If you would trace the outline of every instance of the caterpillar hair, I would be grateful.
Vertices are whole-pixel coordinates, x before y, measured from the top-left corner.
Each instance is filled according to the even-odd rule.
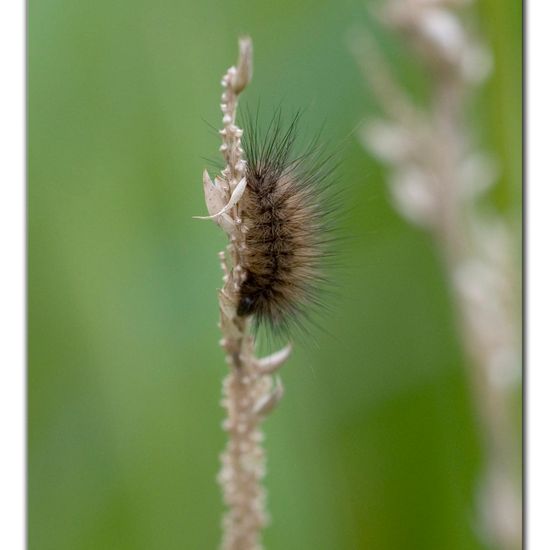
[[[291,328],[306,329],[312,312],[326,307],[323,296],[331,285],[326,273],[333,260],[335,249],[335,214],[338,210],[338,200],[332,184],[336,165],[335,156],[327,154],[325,147],[319,145],[320,132],[300,153],[297,143],[301,112],[296,113],[288,123],[284,123],[282,112],[278,108],[265,130],[260,127],[258,114],[245,116],[243,146],[246,162],[246,190],[241,201],[241,214],[245,232],[245,246],[241,258],[245,275],[239,290],[237,314],[241,316],[252,316],[255,328],[267,327],[269,333],[288,335]]]

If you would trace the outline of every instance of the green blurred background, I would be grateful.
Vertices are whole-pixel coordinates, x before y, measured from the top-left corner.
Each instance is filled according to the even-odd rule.
[[[345,274],[342,296],[325,324],[331,335],[318,346],[301,344],[282,373],[287,395],[267,424],[269,507],[273,520],[264,537],[270,549],[485,549],[476,534],[475,490],[483,458],[444,272],[429,236],[400,219],[389,202],[382,168],[365,153],[352,134],[359,123],[376,109],[346,43],[346,34],[356,23],[372,26],[362,0],[279,2],[29,0],[28,236],[29,406],[29,547],[33,550],[136,549],[213,549],[220,540],[221,499],[215,477],[225,437],[221,429],[220,384],[226,368],[218,342],[216,289],[221,283],[217,255],[225,240],[215,225],[190,219],[205,212],[201,180],[205,157],[216,157],[219,141],[206,122],[219,125],[220,78],[237,54],[236,37],[249,32],[255,43],[255,75],[246,100],[291,107],[306,106],[310,126],[326,120],[325,135],[338,144],[346,140],[346,183],[352,214],[349,221],[351,265]],[[496,70],[473,108],[482,145],[501,159],[501,178],[490,198],[498,208],[517,219],[521,205],[521,2],[490,0],[478,4],[475,25],[493,49]],[[414,87],[423,87],[399,46],[383,35],[382,42],[394,56],[396,71]]]

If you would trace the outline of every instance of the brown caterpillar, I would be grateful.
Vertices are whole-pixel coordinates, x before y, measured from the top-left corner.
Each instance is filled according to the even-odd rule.
[[[325,154],[323,148],[318,146],[318,137],[298,156],[294,151],[300,114],[296,114],[288,126],[284,128],[281,112],[278,110],[264,133],[249,114],[246,121],[243,144],[247,165],[247,187],[241,203],[242,218],[247,230],[242,261],[245,277],[239,292],[237,313],[241,316],[253,315],[256,327],[267,326],[274,332],[287,332],[291,324],[303,329],[303,319],[309,317],[310,308],[324,307],[320,296],[327,285],[325,269],[333,255],[334,238],[332,216],[335,210],[335,195],[329,192],[329,179],[335,168],[333,157]]]

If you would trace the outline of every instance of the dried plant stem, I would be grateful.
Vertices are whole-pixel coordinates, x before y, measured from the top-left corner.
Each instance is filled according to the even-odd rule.
[[[219,253],[224,274],[224,286],[219,292],[221,345],[225,352],[229,372],[223,383],[223,405],[228,413],[223,425],[228,435],[227,446],[221,457],[222,467],[218,479],[222,489],[227,511],[223,520],[223,532],[222,549],[227,550],[256,550],[261,548],[261,532],[268,519],[265,504],[265,491],[262,485],[262,479],[265,473],[265,453],[261,445],[263,437],[260,427],[262,421],[281,399],[283,391],[280,381],[272,375],[286,360],[290,353],[290,346],[266,358],[256,359],[254,339],[250,332],[250,320],[237,315],[238,295],[244,274],[240,257],[245,249],[245,236],[247,229],[241,218],[239,201],[246,188],[246,163],[241,146],[242,131],[236,124],[238,97],[250,81],[252,74],[252,43],[248,37],[240,41],[240,54],[237,66],[229,69],[221,81],[224,88],[222,96],[223,129],[219,131],[223,142],[220,148],[227,165],[213,183],[205,170],[203,177],[206,202],[211,217],[228,235],[230,241],[225,252]]]
[[[436,91],[434,108],[435,132],[441,139],[439,151],[435,152],[433,162],[437,180],[446,182],[439,191],[437,202],[441,213],[433,230],[450,279],[462,340],[468,359],[470,385],[481,426],[486,458],[486,468],[480,489],[480,519],[489,538],[503,550],[516,550],[521,548],[521,501],[519,476],[520,462],[519,438],[511,416],[513,395],[510,381],[515,382],[518,377],[510,372],[510,359],[515,362],[516,374],[519,369],[519,343],[514,332],[519,333],[513,318],[519,314],[513,305],[514,279],[512,257],[506,258],[505,264],[493,265],[497,279],[503,279],[504,286],[498,283],[493,288],[485,286],[483,280],[476,280],[476,274],[467,272],[478,261],[469,239],[484,238],[468,227],[470,221],[466,218],[460,198],[455,195],[460,192],[460,182],[457,176],[463,141],[461,134],[462,97],[446,82],[442,82]],[[515,353],[510,353],[509,346],[516,347]],[[500,325],[495,338],[494,327]],[[487,309],[494,309],[488,316]],[[472,292],[478,294],[474,299]]]
[[[390,166],[390,187],[396,207],[407,219],[430,230],[439,246],[455,301],[462,338],[469,361],[469,377],[485,444],[486,467],[480,489],[480,526],[491,543],[504,550],[521,549],[522,525],[520,483],[520,439],[511,417],[512,401],[517,392],[521,361],[519,334],[516,320],[519,316],[517,285],[508,223],[500,214],[481,211],[478,200],[495,179],[495,169],[488,157],[474,150],[465,127],[465,100],[468,94],[488,73],[488,52],[470,36],[454,10],[464,0],[390,0],[378,16],[384,24],[402,36],[408,46],[427,67],[432,79],[431,101],[425,109],[416,106],[402,87],[396,82],[374,43],[365,34],[356,36],[352,45],[371,89],[387,120],[366,122],[362,136],[366,147]]]

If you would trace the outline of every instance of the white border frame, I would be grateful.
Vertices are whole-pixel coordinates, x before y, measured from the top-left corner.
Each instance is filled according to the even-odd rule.
[[[530,2],[525,29],[526,47],[526,137],[526,226],[526,330],[526,415],[524,419],[526,442],[525,456],[526,460],[526,547],[534,550],[550,548],[550,521],[548,514],[550,495],[550,306],[550,204],[550,181],[548,176],[550,161],[550,72],[548,68],[550,45],[548,25],[550,20],[550,3],[544,1]]]
[[[26,453],[25,449],[26,417],[25,393],[26,389],[25,294],[26,279],[25,258],[25,102],[25,4],[17,2],[0,2],[0,72],[2,79],[0,107],[0,166],[2,177],[0,181],[0,255],[1,259],[0,310],[1,359],[0,368],[0,435],[1,439],[0,468],[0,547],[12,550],[25,548],[26,530]]]

